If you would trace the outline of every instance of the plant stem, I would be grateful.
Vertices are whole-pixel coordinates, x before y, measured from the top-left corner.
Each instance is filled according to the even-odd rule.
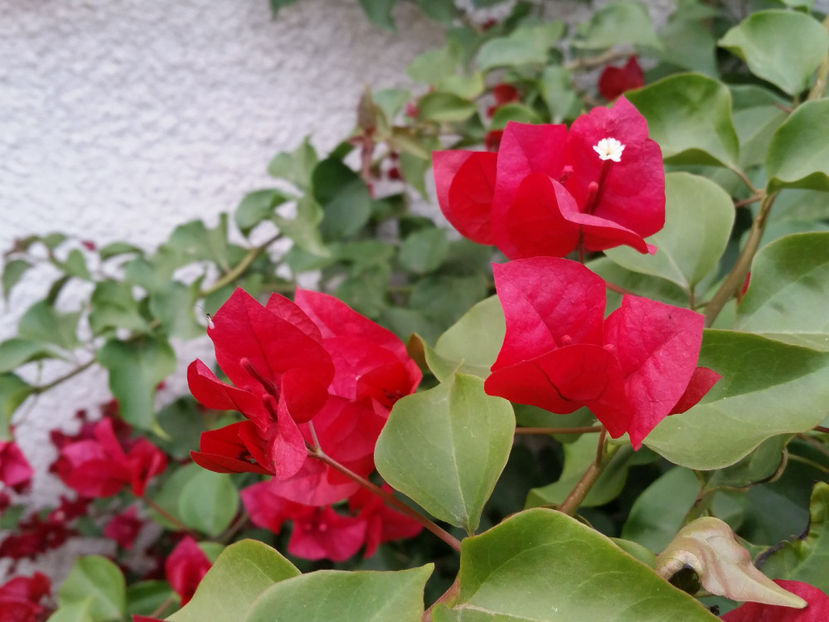
[[[630,295],[633,293],[628,290],[622,287],[609,282],[605,279],[605,284],[606,288],[622,295]]]
[[[460,541],[428,518],[370,481],[349,469],[326,454],[320,449],[308,449],[308,455],[330,466],[339,472],[379,497],[389,506],[419,523],[426,529],[432,533],[456,551],[460,552]]]
[[[745,172],[736,166],[731,165],[727,165],[727,168],[737,176],[751,191],[753,195],[761,195],[762,191],[756,188],[749,179],[745,173]]]
[[[65,374],[53,380],[46,384],[33,387],[31,393],[34,394],[41,394],[70,379],[91,367],[97,362],[97,358],[93,358],[82,364]]]
[[[538,435],[561,434],[576,434],[602,432],[603,426],[580,426],[582,427],[559,428],[549,427],[517,427],[515,431],[515,435]]]
[[[215,292],[239,278],[257,257],[266,250],[269,246],[282,237],[281,232],[274,235],[261,245],[251,248],[239,263],[217,280],[214,284],[200,292],[199,296],[203,298]]]
[[[185,532],[196,540],[200,537],[179,519],[162,507],[146,496],[140,497],[147,505],[149,507],[169,522],[176,526],[180,530]]]
[[[169,607],[175,603],[177,599],[177,595],[173,594],[160,604],[149,616],[151,618],[157,618],[163,614]]]
[[[713,324],[723,307],[735,294],[743,284],[759,245],[767,222],[767,218],[777,193],[772,193],[764,198],[757,215],[752,224],[748,239],[735,264],[723,283],[708,303],[705,315],[705,326],[709,327]]]
[[[589,69],[600,66],[613,61],[628,57],[632,53],[610,50],[598,55],[573,60],[563,65],[564,68],[570,70]]]
[[[609,459],[615,452],[617,448],[605,452],[606,427],[602,426],[597,445],[596,456],[585,472],[569,494],[558,508],[560,512],[573,516],[609,461]]]
[[[763,193],[759,193],[745,199],[734,202],[734,208],[741,208],[759,201],[763,200],[764,196]]]
[[[422,622],[432,622],[432,618],[431,614],[434,607],[439,604],[444,603],[451,603],[452,600],[457,597],[460,591],[459,583],[459,579],[457,576],[454,581],[450,586],[424,613],[422,618]]]

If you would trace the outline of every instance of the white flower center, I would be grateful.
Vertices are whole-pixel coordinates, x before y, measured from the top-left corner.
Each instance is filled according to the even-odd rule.
[[[626,146],[616,139],[611,137],[602,138],[593,148],[598,153],[600,160],[611,160],[617,163],[621,161],[621,156],[624,149]]]

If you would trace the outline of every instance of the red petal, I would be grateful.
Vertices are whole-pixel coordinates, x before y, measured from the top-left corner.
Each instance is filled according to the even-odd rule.
[[[268,456],[273,466],[275,477],[281,480],[290,478],[300,470],[307,458],[307,451],[305,441],[296,423],[288,412],[284,401],[280,400],[278,407],[278,421],[271,431],[273,437],[268,448]]]
[[[746,603],[722,616],[724,622],[826,622],[829,618],[829,597],[820,589],[799,581],[774,580],[779,586],[799,596],[808,602],[807,607],[802,609],[756,603]]]
[[[131,477],[132,492],[138,497],[142,497],[149,480],[160,474],[167,468],[167,456],[147,439],[141,438],[134,445],[127,456],[127,462]]]
[[[553,349],[573,343],[589,343],[600,344],[605,301],[605,285],[603,280],[581,264],[568,260],[550,257],[534,257],[493,265],[497,293],[505,314],[506,328],[504,343],[492,370],[535,358]]]
[[[282,319],[297,327],[314,340],[318,342],[322,341],[321,333],[315,324],[295,302],[279,294],[274,293],[269,298],[266,304],[266,308]]]
[[[182,605],[186,604],[192,597],[201,580],[212,564],[191,536],[185,536],[173,550],[165,563],[165,575],[173,590],[180,595]]]
[[[291,478],[286,480],[273,479],[268,483],[273,493],[279,496],[299,503],[316,506],[324,505],[340,501],[348,497],[359,489],[359,485],[351,480],[344,480],[344,478],[332,478],[332,469],[326,465],[315,459],[307,459],[297,474]],[[368,475],[366,472],[360,475]]]
[[[721,377],[717,372],[705,367],[696,367],[689,383],[679,400],[674,406],[669,414],[677,414],[685,412],[699,402]]]
[[[338,514],[328,506],[317,510],[305,520],[296,520],[289,543],[288,550],[291,554],[310,560],[327,558],[333,561],[344,561],[356,553],[362,545],[365,537],[366,523],[358,518]]]
[[[8,442],[0,441],[0,480],[8,486],[12,488],[26,486],[33,476],[34,472],[18,445],[14,442]]]
[[[200,442],[200,451],[190,453],[193,460],[202,467],[215,472],[224,473],[251,472],[273,475],[273,471],[265,455],[264,441],[257,435],[258,429],[250,422],[244,421],[215,430],[202,432]]]
[[[492,244],[492,234],[490,228],[490,215],[495,184],[496,157],[495,153],[455,150],[433,152],[433,167],[438,203],[445,217],[463,236],[481,244]]]
[[[195,360],[188,367],[187,374],[188,386],[195,399],[208,408],[218,410],[234,410],[243,414],[253,421],[261,429],[267,429],[270,423],[270,416],[264,407],[261,397],[249,391],[231,386],[218,380],[211,370],[201,360]]]
[[[272,489],[270,482],[266,481],[249,486],[240,491],[240,495],[246,510],[250,516],[252,522],[257,526],[268,529],[275,533],[279,533],[284,521],[297,514],[297,509],[301,507],[300,505],[277,495]]]
[[[625,378],[626,393],[634,412],[629,433],[634,448],[638,448],[645,437],[675,406],[688,386],[695,371],[701,344],[704,320],[703,316],[692,311],[644,298],[627,295],[622,299],[622,306],[608,317],[605,323],[605,341],[616,348],[616,355]]]
[[[612,100],[628,90],[639,88],[644,85],[644,76],[641,68],[637,60],[636,56],[631,56],[623,67],[618,67],[610,66],[606,67],[600,76],[598,82],[598,89],[600,93],[605,99]]]

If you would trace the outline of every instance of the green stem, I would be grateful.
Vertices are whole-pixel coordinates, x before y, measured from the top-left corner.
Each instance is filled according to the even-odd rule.
[[[593,433],[602,431],[602,426],[583,426],[579,427],[562,428],[546,427],[517,427],[515,431],[515,435],[539,435],[562,434],[570,434]]]
[[[422,514],[401,501],[394,496],[358,474],[352,471],[326,454],[320,449],[308,448],[308,455],[328,465],[369,491],[378,496],[389,506],[419,523],[426,529],[432,533],[456,551],[460,553],[460,541]]]
[[[450,586],[424,613],[422,617],[422,622],[432,622],[432,611],[435,606],[442,603],[446,603],[450,605],[454,599],[458,596],[460,591],[459,580],[457,576],[454,581]]]
[[[82,364],[65,374],[57,378],[46,384],[32,387],[31,394],[41,394],[70,379],[91,367],[97,362],[97,358],[93,358]]]
[[[214,284],[200,292],[199,296],[203,298],[219,290],[239,278],[258,256],[264,252],[267,248],[282,237],[282,233],[277,233],[261,245],[251,248],[239,263],[217,280]]]
[[[741,288],[750,269],[755,254],[758,249],[766,224],[769,212],[778,193],[772,193],[764,198],[751,227],[748,239],[734,266],[720,287],[708,303],[705,315],[705,326],[710,327],[714,322],[724,306]]]
[[[590,69],[601,66],[613,61],[629,57],[632,53],[628,52],[609,50],[607,52],[594,56],[577,59],[564,64],[563,68],[573,71],[573,70]]]
[[[752,183],[744,171],[737,167],[732,165],[727,165],[727,168],[737,176],[751,191],[753,195],[757,196],[762,194],[762,191],[756,188]]]
[[[561,512],[570,515],[574,515],[590,490],[617,449],[617,446],[607,451],[605,445],[607,430],[602,426],[597,445],[596,456],[580,479],[562,503],[557,509]]]

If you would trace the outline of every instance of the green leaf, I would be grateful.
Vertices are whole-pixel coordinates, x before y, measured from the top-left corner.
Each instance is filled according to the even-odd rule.
[[[69,276],[76,277],[85,280],[91,280],[91,276],[86,266],[86,261],[82,252],[77,249],[73,249],[68,253],[66,261],[61,261],[53,258],[52,263],[58,268],[64,272]]]
[[[447,373],[440,373],[432,367],[432,362],[428,360],[430,353],[427,349],[427,360],[433,371],[440,380],[446,380],[457,369],[463,373],[475,375],[482,379],[487,378],[503,342],[505,330],[505,323],[503,311],[497,296],[492,296],[471,307],[458,321],[438,338],[433,352],[444,361],[448,361],[451,368]]]
[[[448,253],[449,245],[445,229],[432,227],[415,232],[406,237],[400,249],[398,260],[404,269],[420,274],[424,274],[436,270],[444,261]]]
[[[693,472],[683,468],[675,467],[663,474],[645,489],[634,502],[622,531],[622,537],[638,543],[657,553],[663,550],[672,540],[681,526],[700,489],[700,484]]]
[[[241,231],[246,235],[257,225],[262,221],[270,219],[276,206],[291,199],[286,194],[274,189],[264,189],[249,193],[244,196],[234,213],[234,220]]]
[[[526,507],[533,507],[541,505],[560,505],[582,477],[589,466],[596,458],[596,434],[583,434],[574,441],[564,445],[564,468],[558,480],[546,486],[531,489],[527,498]],[[579,507],[595,507],[610,502],[620,494],[625,484],[629,468],[641,460],[649,460],[651,455],[635,453],[630,446],[624,446],[615,453]]]
[[[125,284],[118,283],[119,287],[138,285],[148,292],[154,292],[162,288],[171,280],[176,269],[190,262],[187,258],[176,250],[169,247],[161,247],[151,256],[140,255],[133,258],[124,265],[124,278]],[[124,302],[129,306],[127,299],[132,297],[132,291],[130,287],[125,287]],[[102,303],[108,303],[102,295]]]
[[[760,105],[734,111],[733,120],[740,144],[740,151],[739,166],[744,170],[763,164],[768,147],[775,132],[787,117],[787,113],[776,105]]]
[[[11,371],[26,363],[47,358],[61,358],[60,355],[45,347],[42,342],[29,339],[15,337],[7,340],[0,342],[0,374]]]
[[[442,326],[448,326],[453,323],[474,304],[487,296],[487,280],[483,273],[479,273],[471,276],[458,277],[445,274],[432,274],[421,279],[413,286],[409,301],[409,307],[420,309],[429,317],[434,319]]]
[[[643,296],[678,306],[684,306],[688,304],[687,294],[675,284],[660,278],[656,278],[627,270],[607,257],[600,257],[588,262],[587,266],[594,272],[610,283],[636,295]],[[621,300],[621,295],[608,289],[607,296],[606,314],[619,307]]]
[[[46,301],[41,301],[31,305],[18,322],[18,337],[25,338],[55,345],[69,351],[78,345],[76,330],[80,314],[76,312],[64,313],[58,311]]]
[[[96,622],[92,616],[90,610],[94,601],[93,596],[86,599],[62,605],[48,618],[46,622]]]
[[[670,16],[667,23],[659,30],[659,37],[663,49],[655,54],[658,58],[677,67],[715,77],[718,73],[716,61],[716,40],[710,28],[701,20],[717,16],[717,12],[706,6],[690,2],[680,3],[676,12]]]
[[[141,248],[124,242],[114,242],[106,245],[99,249],[99,255],[103,261],[113,257],[126,254],[142,254],[143,252]]]
[[[58,604],[62,606],[84,601],[91,597],[92,601],[89,612],[94,621],[121,620],[125,610],[125,580],[119,568],[112,561],[96,555],[83,557],[76,560],[69,574],[58,591]]]
[[[429,50],[415,57],[408,66],[406,70],[407,75],[415,81],[426,84],[435,84],[444,78],[454,75],[460,59],[460,47],[450,39],[443,48]]]
[[[402,152],[399,161],[401,174],[406,182],[416,190],[425,200],[429,200],[429,197],[425,182],[425,176],[431,165],[431,161],[420,157],[409,152]]]
[[[25,273],[33,265],[26,261],[21,259],[13,259],[5,262],[2,274],[2,287],[4,299],[8,301],[12,288],[18,283]]]
[[[145,332],[149,330],[149,324],[140,312],[138,303],[133,297],[132,287],[128,283],[111,280],[106,280],[98,282],[91,296],[91,310],[89,316],[90,327],[94,335],[99,335],[110,329],[125,329],[131,331]],[[142,258],[138,258],[138,261],[147,261]]]
[[[580,24],[577,28],[577,37],[573,44],[579,47],[593,49],[607,48],[620,44],[635,44],[657,49],[661,48],[661,44],[655,32],[649,15],[647,6],[640,2],[631,0],[618,0],[609,3],[594,13],[588,22]]]
[[[754,259],[749,289],[737,308],[737,328],[788,343],[829,352],[829,314],[825,311],[829,305],[829,232],[789,234],[763,247]]]
[[[238,509],[239,501],[239,495],[231,480],[229,475],[216,473],[202,469],[197,473],[186,483],[181,491],[178,501],[179,510],[178,514],[187,526],[213,537],[218,536],[232,521]]]
[[[229,270],[230,266],[227,224],[227,214],[221,214],[218,226],[210,229],[200,220],[196,220],[177,226],[168,240],[160,247],[159,251],[167,251],[179,257],[179,265],[204,260],[213,262],[225,270]]]
[[[771,438],[762,443],[757,449],[735,464],[729,467],[715,471],[705,485],[706,489],[713,490],[719,487],[738,488],[744,488],[768,479],[775,475],[781,467],[785,467],[785,447],[791,439],[791,435],[780,435]]]
[[[566,515],[548,509],[532,509],[514,515],[484,534],[465,539],[462,544],[459,578],[460,592],[451,610],[443,604],[432,613],[435,622],[458,620],[466,622],[503,621],[549,622],[562,621],[662,622],[671,619],[693,622],[713,621],[718,619],[696,600],[657,576],[654,571],[625,553],[609,539]]]
[[[423,96],[418,102],[419,118],[426,120],[440,122],[463,122],[477,112],[477,108],[474,102],[459,96],[453,93],[434,91]]]
[[[772,83],[790,95],[795,96],[808,87],[811,77],[829,50],[829,35],[820,23],[811,17],[798,12],[781,10],[768,10],[754,13],[729,30],[719,42],[719,46],[727,49],[744,60],[753,74]]]
[[[571,80],[571,74],[569,70],[559,65],[548,65],[542,72],[538,84],[539,90],[549,112],[551,123],[560,123],[565,120],[574,119],[580,112],[582,108],[582,103],[578,95],[574,90]]]
[[[323,216],[319,226],[322,238],[329,240],[350,236],[362,228],[371,215],[371,196],[365,182],[353,171],[340,160],[333,158],[328,158],[317,165],[311,175],[315,198],[323,208]]]
[[[788,220],[797,221],[825,221],[829,220],[829,195],[821,191],[811,190],[788,189],[778,195],[769,216],[770,221],[784,221]]]
[[[326,257],[329,253],[322,240],[318,226],[323,217],[322,209],[309,192],[297,202],[295,216],[290,219],[276,214],[273,218],[281,233],[294,242],[296,246],[320,257]]]
[[[511,102],[498,107],[493,116],[491,123],[492,129],[501,129],[505,128],[508,122],[512,121],[522,123],[530,123],[537,124],[542,122],[541,117],[531,108],[524,104],[516,102]]]
[[[164,379],[175,371],[177,362],[175,353],[166,340],[150,337],[130,341],[108,340],[98,352],[98,362],[109,371],[109,387],[120,406],[120,413],[124,420],[139,429],[150,430],[155,426],[154,413],[154,398],[157,385]]]
[[[319,571],[284,580],[268,589],[247,612],[244,622],[272,622],[276,620],[312,622],[385,622],[420,622],[424,610],[423,595],[425,584],[433,569],[433,563],[421,567],[394,572],[372,572],[364,571],[350,572],[330,570]]]
[[[456,14],[456,9],[454,0],[419,0],[418,5],[423,14],[435,20],[447,24],[451,24]]]
[[[647,119],[650,137],[660,144],[665,163],[694,164],[734,165],[738,158],[739,146],[731,115],[731,96],[727,87],[722,83],[701,74],[690,73],[670,76],[644,88],[626,93],[627,97]]]
[[[829,591],[829,574],[825,571],[829,565],[829,485],[825,482],[818,482],[813,489],[811,499],[809,529],[807,534],[787,542],[781,547],[774,546],[770,551],[771,556],[761,555],[763,561],[761,568],[766,575],[774,579],[784,579],[805,582],[826,592]]]
[[[378,471],[392,486],[410,497],[436,517],[473,533],[479,523],[481,513],[506,463],[511,449],[515,424],[511,405],[504,399],[486,395],[483,389],[483,381],[477,377],[456,373],[452,379],[429,390],[405,397],[396,403],[375,447],[375,459]]]
[[[162,484],[154,495],[153,502],[181,522],[179,499],[185,486],[204,469],[192,462],[181,466],[168,468],[166,472],[161,476]],[[150,514],[154,520],[166,528],[175,530],[180,527],[169,520],[163,515],[151,509]]]
[[[11,436],[9,429],[9,422],[12,416],[21,403],[31,394],[33,388],[18,376],[11,373],[0,374],[0,440],[9,440]]]
[[[516,67],[524,65],[543,65],[547,63],[549,51],[565,32],[565,24],[560,21],[554,21],[546,24],[523,26],[516,29],[507,36],[491,39],[482,45],[476,57],[476,67],[481,71],[486,72],[498,67]]]
[[[281,152],[274,157],[269,164],[267,170],[271,176],[285,180],[302,189],[309,187],[311,178],[311,174],[319,159],[314,148],[311,144],[307,135],[302,143],[292,152]]]
[[[199,280],[190,285],[175,281],[169,281],[159,290],[151,294],[149,304],[151,313],[159,320],[164,331],[169,336],[184,339],[190,339],[201,336],[205,333],[205,329],[196,321],[194,307],[200,295]]]
[[[396,30],[392,12],[397,0],[359,0],[360,4],[369,20],[377,27],[389,30]]]
[[[378,106],[385,116],[387,120],[391,123],[399,112],[412,96],[410,91],[403,89],[381,89],[373,92],[372,97],[373,102]]]
[[[258,541],[247,539],[229,545],[224,549],[200,583],[191,601],[181,609],[167,618],[171,622],[237,622],[260,595],[273,584],[299,575],[299,571],[274,549]]]
[[[163,604],[175,602],[177,597],[167,581],[157,580],[145,580],[127,585],[126,596],[126,612],[128,616],[134,614],[148,616],[159,609]],[[161,611],[167,611],[172,607],[168,606]]]
[[[685,412],[664,419],[645,439],[646,445],[673,463],[699,470],[717,469],[736,463],[764,441],[776,435],[804,432],[819,424],[825,416],[825,405],[829,400],[829,354],[789,345],[752,334],[721,330],[705,330],[699,363],[721,374],[722,378],[698,405]]]
[[[717,268],[721,257],[727,246],[734,220],[734,208],[730,197],[721,187],[706,178],[682,172],[677,172],[666,175],[666,211],[664,228],[649,238],[649,242],[657,246],[658,252],[654,255],[644,255],[627,246],[606,250],[606,255],[626,269],[663,278],[677,284],[690,296],[700,295],[697,286],[704,277]]]
[[[269,0],[270,5],[274,18],[280,9],[286,6],[289,6],[295,3],[298,0]]]
[[[829,99],[806,102],[797,108],[777,130],[771,140],[766,157],[765,163],[768,180],[768,191],[791,187],[829,191],[829,142],[824,128],[829,127]]]
[[[204,416],[199,407],[191,396],[187,395],[179,398],[163,407],[158,413],[157,418],[158,425],[165,435],[151,440],[170,456],[179,460],[189,459],[191,450],[199,445],[200,435],[205,429]]]
[[[484,92],[485,86],[482,72],[476,72],[470,76],[457,74],[444,77],[434,86],[436,90],[455,94],[463,98],[469,99],[473,99],[479,96]]]

